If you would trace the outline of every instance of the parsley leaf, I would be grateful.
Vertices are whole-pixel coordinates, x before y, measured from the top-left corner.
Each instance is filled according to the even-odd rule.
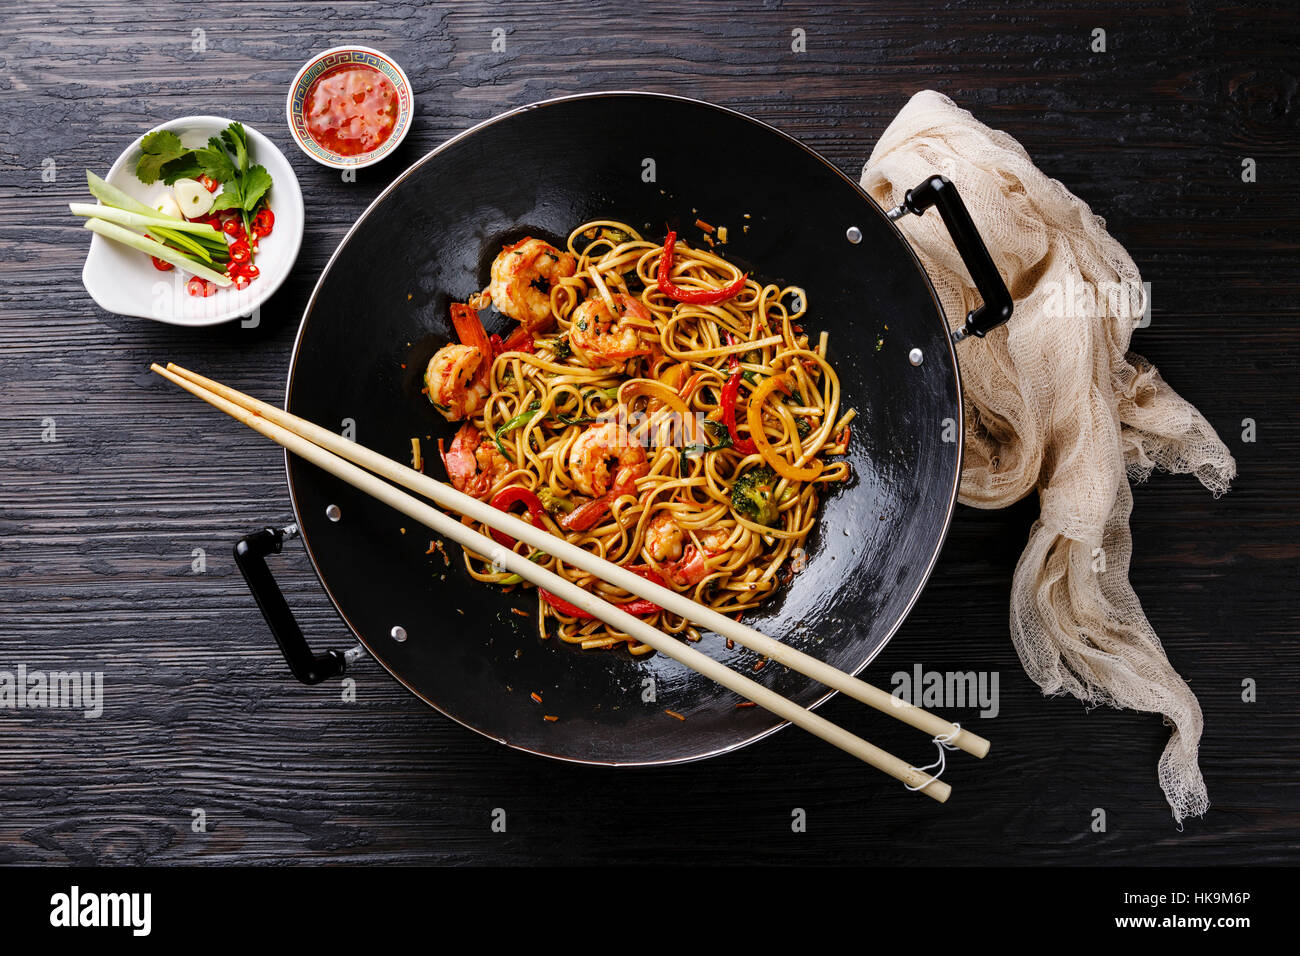
[[[148,185],[157,181],[162,167],[187,152],[179,137],[171,131],[159,130],[145,136],[141,143],[142,154],[136,166],[136,176],[142,183]]]

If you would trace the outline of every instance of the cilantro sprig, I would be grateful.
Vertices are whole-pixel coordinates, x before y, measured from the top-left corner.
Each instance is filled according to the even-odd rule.
[[[141,141],[142,154],[137,164],[136,177],[147,186],[160,180],[169,185],[183,178],[196,179],[205,175],[222,185],[222,193],[215,198],[211,211],[236,210],[241,214],[246,234],[251,236],[250,218],[273,185],[272,177],[263,165],[250,163],[247,135],[241,123],[233,122],[218,136],[211,137],[205,146],[194,148],[185,147],[175,133],[165,130],[152,132]]]
[[[196,178],[206,174],[219,183],[225,184],[237,178],[237,171],[228,154],[221,138],[212,136],[204,147],[186,148],[174,132],[163,130],[149,134],[141,142],[142,155],[136,167],[136,176],[146,186],[160,180],[169,185],[183,178]]]

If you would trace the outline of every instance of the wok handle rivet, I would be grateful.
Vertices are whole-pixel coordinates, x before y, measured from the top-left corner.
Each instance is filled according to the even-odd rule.
[[[919,348],[912,348],[908,355],[909,362],[914,366],[920,366],[923,361],[923,351]]]
[[[856,226],[850,226],[846,231],[846,237],[851,244],[857,244],[861,242],[862,238],[861,230]]]
[[[341,518],[341,511],[338,506],[334,504],[329,504],[325,510],[326,517],[332,522],[338,522]]]
[[[399,643],[404,643],[407,639],[407,633],[403,627],[399,625],[393,626],[390,632],[390,637],[395,641]]]

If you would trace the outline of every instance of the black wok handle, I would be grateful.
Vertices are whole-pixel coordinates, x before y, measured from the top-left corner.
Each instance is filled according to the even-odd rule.
[[[971,335],[980,337],[1010,319],[1013,309],[1013,300],[955,186],[945,177],[936,174],[907,192],[902,205],[887,214],[894,221],[909,212],[919,216],[932,206],[936,206],[983,300],[982,305],[968,313],[964,327],[953,333],[954,340],[958,341]]]
[[[234,547],[235,561],[246,582],[294,676],[304,684],[312,685],[343,674],[348,659],[344,653],[332,649],[318,655],[312,652],[265,560],[269,555],[281,553],[284,539],[299,534],[295,524],[284,529],[264,528],[245,536]]]

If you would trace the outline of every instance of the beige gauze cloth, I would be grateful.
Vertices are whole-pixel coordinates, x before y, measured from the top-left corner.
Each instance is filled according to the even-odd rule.
[[[1170,663],[1127,578],[1133,542],[1128,523],[1133,501],[1129,480],[1142,481],[1156,468],[1194,475],[1218,497],[1237,472],[1233,457],[1203,416],[1169,387],[1151,364],[1127,349],[1138,316],[1108,290],[1142,288],[1137,266],[1086,203],[1040,171],[1012,136],[988,128],[941,93],[923,90],[914,96],[881,136],[861,176],[862,187],[886,209],[901,205],[905,192],[937,172],[955,183],[1015,301],[1010,323],[959,346],[967,423],[959,501],[980,508],[1003,508],[1038,490],[1041,510],[1013,576],[1010,631],[1024,668],[1046,695],[1070,693],[1091,706],[1102,704],[1162,714],[1173,731],[1157,767],[1159,780],[1177,822],[1210,806],[1196,755],[1204,721],[1196,696]],[[981,300],[936,210],[898,220],[928,272],[951,324],[960,325]]]

